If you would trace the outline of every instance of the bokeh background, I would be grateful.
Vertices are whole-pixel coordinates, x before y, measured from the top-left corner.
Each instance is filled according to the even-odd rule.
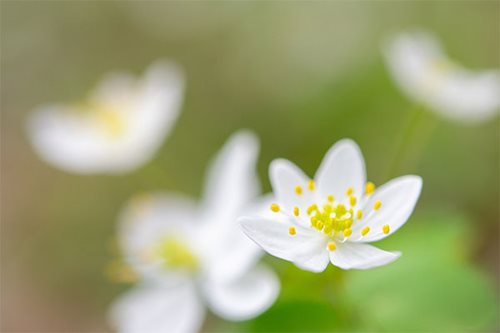
[[[500,1],[211,2],[1,1],[1,330],[7,332],[109,331],[105,314],[111,301],[130,286],[112,282],[105,273],[107,265],[118,256],[114,245],[117,215],[126,200],[139,191],[172,190],[198,197],[207,163],[229,135],[238,128],[250,128],[260,136],[262,147],[258,169],[265,191],[270,190],[267,174],[268,163],[277,156],[292,159],[312,176],[326,150],[336,141],[347,136],[358,141],[365,155],[369,178],[379,185],[397,175],[413,173],[423,176],[425,186],[415,213],[403,229],[379,245],[386,250],[403,250],[403,257],[389,266],[369,271],[343,272],[330,266],[324,274],[307,273],[286,262],[265,257],[281,276],[283,290],[276,304],[261,317],[244,323],[227,323],[210,316],[203,329],[207,331],[245,332],[278,331],[495,331],[499,329],[498,308],[499,274],[499,118],[474,126],[449,122],[427,112],[413,132],[407,134],[414,106],[395,86],[385,68],[379,47],[388,34],[419,26],[437,33],[451,57],[471,68],[498,68],[500,56]],[[187,91],[181,115],[171,134],[152,162],[126,176],[81,176],[61,172],[39,160],[28,143],[25,128],[26,117],[35,106],[55,101],[71,102],[83,98],[107,71],[126,70],[139,74],[157,58],[169,58],[183,65],[187,75]],[[408,134],[408,144],[401,150],[400,141]]]

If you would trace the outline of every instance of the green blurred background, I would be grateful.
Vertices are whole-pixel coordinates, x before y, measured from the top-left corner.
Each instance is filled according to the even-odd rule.
[[[415,106],[395,87],[384,66],[379,46],[387,34],[418,26],[437,33],[451,57],[471,68],[498,68],[500,56],[500,1],[213,2],[1,1],[1,262],[1,331],[107,331],[107,306],[129,286],[112,283],[104,274],[107,264],[117,256],[113,246],[117,215],[126,200],[138,191],[175,190],[198,197],[208,161],[231,133],[240,128],[250,128],[260,136],[262,147],[258,169],[265,191],[270,189],[266,170],[273,157],[290,158],[312,175],[326,150],[337,140],[348,136],[358,142],[364,153],[370,180],[380,184],[397,175],[416,173],[424,178],[424,191],[410,223],[380,246],[386,250],[402,250],[405,255],[394,264],[369,271],[343,272],[330,266],[324,274],[305,273],[286,262],[267,257],[282,279],[282,292],[276,304],[262,317],[245,323],[227,323],[210,316],[204,326],[205,331],[451,331],[495,331],[499,329],[498,308],[499,273],[499,118],[477,126],[456,125],[427,112],[411,136],[407,149],[395,156]],[[125,176],[82,176],[63,173],[40,161],[26,141],[25,118],[35,106],[55,101],[81,100],[105,72],[126,69],[138,74],[157,58],[168,58],[180,63],[187,73],[187,91],[182,113],[172,133],[152,162]]]

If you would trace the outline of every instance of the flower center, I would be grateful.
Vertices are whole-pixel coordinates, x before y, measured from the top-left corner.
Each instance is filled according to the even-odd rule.
[[[113,138],[118,138],[122,137],[125,133],[126,127],[126,123],[122,113],[114,107],[109,105],[94,105],[95,115],[98,123],[103,129],[106,134]]]
[[[197,258],[186,244],[187,243],[175,237],[169,236],[160,240],[154,249],[155,254],[162,262],[163,267],[167,268],[182,269],[190,271],[193,271],[197,269],[199,263]]]
[[[294,206],[292,212],[281,212],[290,217],[303,219],[307,217],[311,227],[324,234],[331,239],[327,247],[330,252],[336,249],[335,241],[345,242],[353,233],[352,228],[353,223],[362,219],[364,213],[362,209],[358,208],[359,203],[352,187],[349,187],[345,193],[347,203],[336,201],[333,195],[328,195],[321,204],[314,203],[307,207],[306,212],[301,212],[298,206]],[[371,182],[368,182],[365,187],[365,195],[371,196],[375,189],[375,185]],[[381,209],[382,203],[380,200],[376,200],[371,210],[366,212],[370,215]],[[360,237],[366,236],[370,231],[370,227],[365,226],[357,236]],[[278,213],[282,211],[278,204],[272,204],[270,208],[272,212]],[[299,185],[294,188],[296,195],[301,196],[303,193],[303,188]],[[288,231],[291,236],[297,235],[297,230],[295,226],[290,226]],[[308,191],[314,191],[315,187],[314,183],[311,179],[307,185]],[[385,234],[389,234],[390,230],[389,225],[384,225],[381,231]]]

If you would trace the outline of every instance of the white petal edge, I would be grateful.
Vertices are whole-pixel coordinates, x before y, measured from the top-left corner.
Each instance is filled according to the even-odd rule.
[[[353,234],[349,240],[363,242],[373,242],[385,238],[398,230],[408,219],[412,213],[420,194],[422,187],[422,178],[414,175],[408,175],[393,179],[380,187],[374,193],[366,202],[363,208],[363,218],[352,226]],[[370,228],[370,232],[364,237],[360,237],[361,230],[367,226]],[[382,204],[379,210],[373,211],[374,203],[379,199]],[[383,225],[389,225],[390,231],[386,234],[382,232]]]
[[[324,270],[329,262],[324,258],[328,256],[326,247],[327,245],[327,239],[320,233],[314,230],[307,229],[300,226],[260,217],[240,217],[239,221],[245,234],[268,253],[279,258],[293,262],[300,267],[315,272],[319,272]],[[296,235],[289,235],[289,229],[292,225],[295,227]]]
[[[345,242],[347,243],[338,243],[336,250],[330,252],[330,259],[333,265],[346,270],[351,269],[369,269],[389,264],[401,256],[401,252],[387,252],[367,244],[353,243]]]
[[[210,309],[216,314],[221,317],[228,320],[239,321],[253,318],[265,311],[273,304],[279,294],[280,284],[276,274],[263,266],[259,266],[247,273],[240,279],[226,284],[206,283],[204,290]]]
[[[242,275],[260,258],[262,251],[258,246],[244,235],[237,221],[237,217],[247,208],[256,197],[260,190],[260,185],[255,169],[259,146],[257,137],[251,132],[246,130],[240,130],[233,134],[228,140],[212,162],[208,172],[201,218],[203,222],[199,227],[198,243],[204,250],[206,260],[205,271],[209,279],[220,281],[230,281]]]
[[[214,223],[233,223],[230,220],[234,218],[243,208],[256,198],[260,191],[260,186],[256,171],[256,164],[259,148],[258,138],[251,132],[247,130],[240,130],[233,134],[229,138],[210,164],[206,177],[206,181],[203,198],[204,210]]]
[[[295,164],[285,159],[276,159],[271,162],[269,170],[269,175],[274,194],[279,204],[291,215],[295,206],[299,207],[300,211],[305,211],[309,205],[313,203],[315,194],[308,189],[308,182],[311,178],[307,177]],[[302,192],[300,195],[296,193],[296,187],[301,186]]]
[[[354,191],[354,195],[359,197],[363,193],[363,189],[366,181],[365,163],[359,147],[355,142],[349,139],[343,139],[334,144],[326,154],[316,174],[315,179],[318,189],[319,194],[324,198],[328,195],[333,195],[337,201],[343,202],[347,201],[346,192],[348,188],[352,187]]]
[[[136,287],[119,298],[112,306],[109,317],[112,326],[116,328],[118,332],[123,333],[165,332],[174,333],[195,333],[200,329],[203,322],[204,314],[204,310],[193,287],[190,283],[186,283],[175,288],[166,288],[162,285],[150,284],[144,284]]]

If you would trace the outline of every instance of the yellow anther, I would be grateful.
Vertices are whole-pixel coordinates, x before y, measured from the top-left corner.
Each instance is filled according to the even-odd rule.
[[[311,215],[313,211],[317,210],[318,208],[316,204],[314,204],[310,206],[307,209],[307,214],[310,215]]]
[[[388,234],[390,231],[390,226],[386,224],[386,226],[385,224],[382,228],[382,230],[384,234]]]
[[[351,196],[350,199],[350,204],[351,206],[355,206],[357,202],[357,198],[355,196]]]
[[[333,242],[329,242],[327,246],[329,251],[334,251],[336,248],[336,244]]]
[[[298,186],[295,187],[295,191],[297,195],[301,195],[303,190],[302,191],[302,187],[298,185]]]
[[[374,192],[375,188],[375,184],[372,182],[367,182],[365,188],[365,192],[368,194],[372,194]]]
[[[311,192],[312,191],[315,189],[315,182],[313,180],[309,180],[308,183],[308,188]]]
[[[345,229],[343,233],[344,235],[344,237],[349,237],[352,233],[352,229],[348,228],[349,229]]]
[[[299,214],[300,212],[298,207],[294,207],[293,212],[296,217],[300,215]]]
[[[347,197],[348,196],[351,196],[353,194],[354,190],[352,187],[349,187],[346,192]]]
[[[380,208],[382,204],[380,200],[377,200],[374,204],[374,210],[376,210],[380,209]]]
[[[334,196],[333,195],[329,195],[328,194],[327,199],[330,203],[333,203],[334,199]]]
[[[368,226],[366,227],[364,227],[361,231],[361,235],[364,236],[365,236],[369,233],[370,229]]]
[[[356,216],[359,221],[362,217],[362,210],[358,210]]]
[[[279,212],[280,210],[280,206],[278,204],[272,203],[270,207],[271,211],[275,212]]]
[[[295,227],[291,226],[292,227],[289,227],[288,231],[291,236],[292,234],[292,236],[296,234],[296,230]]]
[[[322,229],[324,225],[323,222],[319,221],[316,223],[316,227],[320,230]]]

